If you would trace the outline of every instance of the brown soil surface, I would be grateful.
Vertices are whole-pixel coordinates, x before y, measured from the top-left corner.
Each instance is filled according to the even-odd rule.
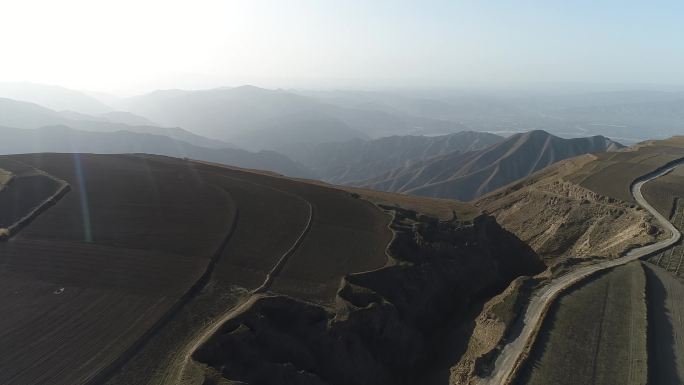
[[[294,240],[291,236],[283,238],[278,249],[255,251],[254,248],[265,247],[281,237],[282,229],[300,230],[305,226],[308,213],[306,201],[313,206],[313,221],[310,230],[297,250],[289,259],[273,282],[272,290],[307,300],[325,303],[333,301],[341,278],[348,273],[375,269],[383,266],[387,261],[385,250],[392,237],[388,224],[391,218],[369,202],[356,198],[349,193],[335,188],[235,169],[222,168],[223,174],[215,182],[230,190],[240,210],[240,223],[225,253],[227,257],[218,264],[216,272],[217,279],[237,279],[250,273],[236,270],[235,265],[242,266],[241,257],[249,264],[251,270],[255,270],[253,260],[257,255],[272,259],[265,260],[253,284],[262,283],[266,273]],[[271,196],[259,197],[247,192],[243,196],[233,193],[235,188],[256,190]],[[253,221],[262,228],[250,228],[242,226],[244,221]],[[245,205],[259,211],[243,215]],[[258,239],[256,234],[270,234],[266,239]],[[251,289],[259,285],[240,284]],[[282,222],[271,222],[271,217]],[[204,170],[206,166],[200,166],[198,170]]]
[[[13,314],[0,320],[0,329],[10,331],[0,335],[0,351],[15,353],[0,356],[0,367],[12,367],[0,374],[0,384],[74,384],[104,381],[116,372],[119,383],[144,383],[153,378],[169,354],[193,337],[191,332],[235,304],[244,293],[261,285],[278,260],[300,234],[309,217],[309,206],[313,207],[311,230],[274,278],[270,290],[331,306],[342,278],[351,273],[378,269],[387,263],[386,247],[393,237],[388,225],[391,217],[371,203],[342,190],[273,175],[157,156],[135,155],[36,154],[0,157],[0,161],[11,163],[13,172],[36,168],[71,184],[72,190],[0,248],[0,276],[4,289],[0,298],[0,314]]]
[[[670,248],[647,258],[650,263],[661,268],[675,276],[680,278],[684,277],[684,245],[681,241]],[[673,206],[671,210],[670,221],[675,226],[681,231],[684,229],[684,201],[681,196],[684,185],[678,185],[678,190],[672,191],[677,195],[673,195],[674,199]],[[656,195],[652,189],[651,195]]]
[[[534,274],[544,269],[533,252],[513,236],[500,228],[491,217],[481,216],[465,223],[458,220],[441,221],[401,209],[393,209],[393,226],[396,236],[389,250],[393,259],[389,265],[379,269],[345,276],[336,297],[334,307],[325,307],[283,296],[269,296],[257,299],[254,304],[227,321],[213,337],[195,353],[194,358],[207,365],[205,383],[212,384],[238,382],[269,384],[396,384],[449,382],[449,368],[461,357],[467,337],[458,330],[472,323],[473,308],[481,307],[482,301],[505,288],[511,280],[522,274]]]
[[[0,280],[3,286],[0,313],[7,315],[0,319],[0,351],[5,352],[0,359],[0,384],[78,384],[93,380],[128,351],[175,306],[202,273],[210,259],[225,237],[234,211],[225,192],[192,179],[193,174],[183,166],[164,167],[133,156],[59,155],[45,154],[4,157],[0,160],[18,160],[66,181],[74,188],[57,203],[44,212],[8,242],[0,244]]]
[[[601,195],[632,203],[635,202],[629,190],[632,183],[635,179],[652,171],[670,162],[684,157],[684,137],[674,137],[666,140],[653,141],[645,142],[621,151],[597,154],[597,159],[568,176],[568,180]]]
[[[471,220],[480,214],[480,210],[474,206],[468,203],[448,199],[432,198],[411,195],[358,188],[342,186],[336,186],[339,188],[357,194],[361,197],[376,204],[396,207],[420,213],[437,218],[441,220],[450,220],[456,217],[462,220]]]
[[[29,176],[18,176],[13,178],[11,182],[0,191],[0,228],[5,228],[9,227],[27,215],[34,209],[38,207],[61,187],[59,182],[47,176],[41,175],[31,175]]]
[[[589,280],[560,297],[550,310],[532,350],[530,357],[516,380],[516,384],[625,384],[642,385],[647,383],[647,350],[646,278],[640,263],[637,261],[614,269]]]
[[[677,200],[684,200],[684,167],[678,167],[670,173],[650,182],[643,187],[643,192],[644,196],[660,213],[666,217],[671,217]]]

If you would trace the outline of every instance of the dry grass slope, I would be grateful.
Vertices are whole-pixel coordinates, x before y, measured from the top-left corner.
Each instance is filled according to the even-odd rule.
[[[502,188],[483,197],[476,202],[476,206],[494,215],[504,227],[529,243],[540,254],[551,259],[568,256],[579,257],[615,257],[628,249],[655,241],[661,234],[651,216],[635,205],[629,189],[631,184],[636,178],[684,156],[684,137],[675,137],[667,140],[647,142],[621,151],[580,156],[560,162],[537,173],[526,179]],[[656,207],[666,207],[671,201],[673,187],[662,189],[658,186],[649,188],[647,183],[646,196],[655,199]],[[663,178],[674,179],[673,174]]]
[[[605,151],[614,147],[615,143],[601,136],[585,138],[563,139],[538,130],[513,135],[498,143],[478,151],[462,153],[453,153],[429,159],[404,166],[367,180],[351,182],[357,186],[388,191],[402,192],[417,195],[470,201],[511,182],[528,176],[558,161],[582,154]]]
[[[486,196],[476,203],[478,207],[494,215],[503,226],[531,245],[539,254],[552,261],[560,257],[615,257],[628,248],[652,242],[658,234],[652,219],[648,213],[634,205],[601,195],[568,181],[567,177],[584,164],[590,163],[595,159],[591,156],[585,156],[555,165],[528,179]]]

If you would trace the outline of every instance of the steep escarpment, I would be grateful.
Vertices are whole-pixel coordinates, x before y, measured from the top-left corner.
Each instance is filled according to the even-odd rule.
[[[450,369],[449,384],[477,384],[479,380],[490,372],[494,363],[502,348],[517,331],[516,327],[521,323],[527,303],[536,286],[540,282],[539,278],[526,276],[517,278],[500,294],[494,297],[485,304],[477,317],[469,339],[467,348],[457,364]]]
[[[636,179],[684,156],[684,137],[674,137],[666,140],[644,142],[620,151],[579,156],[559,162],[522,180],[504,187],[480,198],[474,205],[495,216],[501,225],[529,244],[541,255],[546,258],[589,257],[611,258],[631,248],[654,242],[665,234],[655,219],[632,199],[631,186]],[[673,173],[645,185],[643,192],[649,202],[662,212],[669,214],[678,190],[679,177]]]
[[[601,195],[561,178],[547,177],[525,186],[515,186],[508,190],[484,198],[476,204],[496,217],[500,223],[530,245],[541,256],[551,258],[566,256],[581,257],[599,256],[604,257],[614,257],[630,248],[652,242],[661,232],[652,217],[645,211],[636,205]]]
[[[224,324],[216,334],[194,354],[194,359],[207,365],[205,384],[232,383],[261,384],[409,384],[419,381],[441,364],[445,349],[451,349],[449,356],[458,356],[467,342],[467,337],[455,344],[452,338],[447,344],[444,335],[470,321],[473,313],[470,309],[502,291],[516,277],[538,273],[545,267],[530,248],[510,233],[502,229],[491,216],[482,215],[467,223],[457,218],[442,221],[406,210],[393,208],[395,237],[389,248],[392,257],[388,266],[372,271],[347,275],[342,280],[334,306],[325,307],[278,295],[262,296],[250,307]],[[443,362],[447,372],[452,362]]]

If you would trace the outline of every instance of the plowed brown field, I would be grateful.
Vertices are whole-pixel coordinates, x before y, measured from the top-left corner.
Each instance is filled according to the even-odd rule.
[[[0,247],[0,345],[0,384],[76,384],[102,381],[143,348],[151,335],[156,333],[211,280],[252,290],[261,285],[269,272],[300,235],[313,211],[311,228],[273,280],[271,289],[309,300],[330,302],[343,275],[373,269],[386,264],[385,249],[392,236],[387,226],[390,217],[371,204],[341,190],[263,174],[162,157],[138,155],[98,155],[38,154],[0,157],[0,161],[10,161],[34,167],[69,183],[71,191]]]
[[[626,265],[617,267],[605,273],[590,279],[560,297],[549,311],[549,316],[544,322],[538,339],[534,344],[529,361],[525,365],[515,384],[619,384],[642,385],[647,383],[647,316],[645,295],[646,287],[646,278],[640,263],[635,261]]]

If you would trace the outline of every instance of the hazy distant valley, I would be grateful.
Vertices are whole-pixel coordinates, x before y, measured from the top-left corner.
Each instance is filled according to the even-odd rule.
[[[430,99],[421,91],[412,96],[407,91],[392,93],[379,92],[271,90],[250,86],[195,91],[165,90],[127,98],[105,97],[107,103],[85,93],[58,87],[24,83],[1,83],[0,91],[0,125],[12,140],[2,143],[1,153],[43,152],[146,153],[189,158],[249,168],[269,170],[289,176],[321,179],[326,182],[437,197],[470,200],[563,159],[581,154],[614,149],[641,139],[663,137],[680,129],[679,105],[684,105],[684,96],[677,92],[635,91],[549,95],[494,96],[453,92],[433,92]],[[552,134],[518,138],[514,133],[542,130]],[[614,139],[580,139],[600,134]],[[578,140],[564,141],[554,135]]]

